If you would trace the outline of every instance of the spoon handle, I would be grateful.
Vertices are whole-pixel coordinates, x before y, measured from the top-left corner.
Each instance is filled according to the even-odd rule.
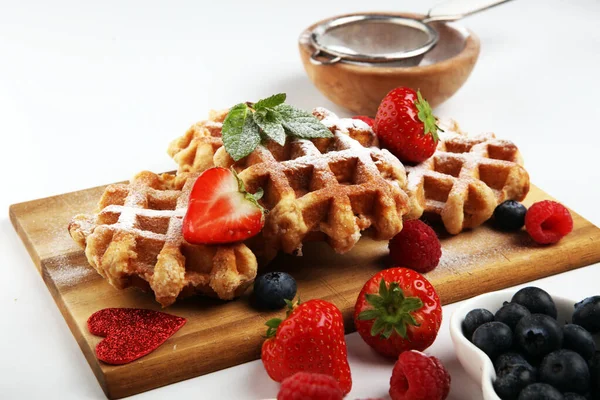
[[[471,15],[497,6],[512,0],[495,0],[483,2],[476,7],[467,9],[466,11],[462,11],[455,13],[446,13],[439,15],[435,15],[435,9],[441,6],[464,4],[464,0],[448,0],[437,5],[430,9],[426,17],[421,21],[424,23],[439,21],[443,21],[447,22],[459,20],[463,18]]]

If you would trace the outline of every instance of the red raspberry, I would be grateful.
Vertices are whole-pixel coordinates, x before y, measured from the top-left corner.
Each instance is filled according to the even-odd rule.
[[[425,273],[431,271],[438,265],[441,254],[441,245],[437,236],[432,228],[420,220],[405,221],[402,231],[395,236],[389,243],[390,255],[394,263],[414,270],[420,273]]]
[[[449,392],[450,380],[448,373],[438,360],[423,353],[413,350],[401,353],[394,367],[390,381],[390,388],[389,393],[392,400],[444,400]]]
[[[323,374],[302,372],[298,372],[293,375],[283,380],[276,400],[302,400],[306,399],[317,400],[342,400],[344,395],[338,383],[333,377]]]
[[[449,393],[451,384],[451,377],[449,373],[439,359],[433,356],[429,356],[436,365],[441,376],[443,381],[443,385],[442,399],[446,399]]]
[[[355,116],[351,118],[353,119],[357,119],[362,121],[366,123],[372,128],[373,128],[374,122],[375,121],[371,118],[367,116]]]
[[[573,227],[573,221],[568,209],[561,204],[554,201],[545,200],[536,203],[531,206],[527,212],[525,218],[525,226],[527,231],[534,241],[541,244],[549,244],[558,242],[563,237],[572,231]]]

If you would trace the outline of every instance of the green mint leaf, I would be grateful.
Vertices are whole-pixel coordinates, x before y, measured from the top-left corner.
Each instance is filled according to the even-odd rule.
[[[262,130],[266,136],[280,145],[284,146],[286,138],[285,131],[281,123],[281,119],[278,113],[270,108],[261,108],[253,114],[254,121]]]
[[[258,111],[260,109],[269,107],[270,108],[275,107],[285,102],[286,98],[286,94],[284,93],[280,93],[271,96],[267,98],[263,99],[260,100],[253,105],[253,108]]]
[[[281,117],[283,127],[284,127],[288,134],[301,138],[311,139],[312,138],[325,138],[334,137],[330,130],[315,117],[311,114],[307,112],[286,104],[281,104],[273,108]]]
[[[257,126],[252,117],[250,108],[245,103],[241,103],[231,108],[226,118],[223,123],[222,132],[222,138],[225,149],[230,156],[236,161],[240,160],[252,152],[260,142],[260,128]]]

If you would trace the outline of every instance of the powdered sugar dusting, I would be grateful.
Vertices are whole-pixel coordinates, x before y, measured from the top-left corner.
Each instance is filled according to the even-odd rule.
[[[295,142],[300,144],[305,155],[282,163],[286,166],[293,166],[297,164],[308,164],[313,165],[319,168],[326,168],[328,163],[351,158],[356,157],[360,160],[363,167],[369,169],[373,174],[377,174],[378,170],[372,156],[376,156],[386,160],[386,162],[392,165],[397,169],[403,171],[403,167],[399,160],[389,152],[374,146],[370,147],[365,147],[361,143],[350,136],[350,130],[367,132],[372,134],[371,128],[364,121],[348,118],[340,118],[334,113],[322,107],[318,107],[313,110],[313,114],[328,128],[333,132],[335,139],[339,145],[339,149],[335,151],[326,153],[321,153],[316,147],[314,143],[309,140],[303,139],[295,139]]]
[[[439,263],[438,268],[453,271],[467,271],[475,266],[484,266],[488,265],[495,260],[503,259],[510,262],[509,256],[519,249],[523,245],[513,241],[514,238],[509,235],[491,230],[487,232],[477,232],[471,231],[463,232],[460,238],[454,236],[447,239],[442,242],[442,255]],[[485,228],[477,228],[480,230]]]
[[[66,256],[62,255],[53,260],[52,265],[49,265],[46,269],[48,274],[57,287],[58,288],[70,287],[78,285],[88,278],[98,273],[83,259],[81,264],[75,263]]]

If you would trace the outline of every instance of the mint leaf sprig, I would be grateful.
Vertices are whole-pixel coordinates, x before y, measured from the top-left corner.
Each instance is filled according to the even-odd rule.
[[[308,139],[317,138],[325,138],[333,136],[329,129],[310,113],[284,103],[286,99],[286,93],[279,93],[253,103],[241,103],[232,107],[223,123],[222,136],[225,149],[236,162],[252,152],[262,141],[272,140],[281,145],[285,144],[286,136],[291,136]]]

